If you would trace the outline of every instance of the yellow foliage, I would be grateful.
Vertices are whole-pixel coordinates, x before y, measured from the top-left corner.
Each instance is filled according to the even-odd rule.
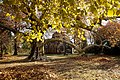
[[[8,12],[6,15],[7,17],[11,15],[9,14]]]
[[[57,28],[56,31],[60,33],[61,31],[61,30]]]
[[[82,35],[83,34],[86,32],[82,31]]]
[[[83,41],[87,39],[82,35],[81,38]]]
[[[84,38],[83,36],[82,40],[86,40],[85,36]]]
[[[23,44],[24,40],[21,38],[20,39],[20,40]]]
[[[52,25],[52,29],[56,28],[56,25]]]
[[[15,17],[16,16],[11,16],[11,19],[14,19]]]
[[[38,32],[38,30],[43,30],[41,31],[45,33],[45,30],[48,29],[48,25],[52,25],[52,29],[56,29],[58,32],[62,32],[59,30],[63,27],[70,29],[71,27],[88,29],[92,29],[92,27],[86,27],[89,26],[95,26],[97,22],[98,23],[101,21],[98,19],[103,19],[103,15],[106,14],[106,16],[111,17],[112,17],[117,14],[119,17],[120,11],[118,11],[120,7],[120,5],[119,0],[62,0],[64,1],[56,0],[29,0],[31,1],[27,0],[23,1],[24,0],[3,0],[3,5],[5,4],[10,6],[11,8],[11,10],[7,10],[9,11],[8,12],[11,12],[6,14],[6,16],[10,16],[11,19],[18,18],[22,21],[22,20],[30,24],[32,24],[32,29],[33,27],[34,32],[31,33],[30,37],[31,38],[27,40],[30,41],[30,39],[37,39],[37,41],[41,40],[42,34],[41,32]],[[81,35],[86,34],[82,31],[78,32],[78,34],[81,38]],[[12,9],[13,9],[15,17],[10,15],[12,14]],[[38,19],[36,15],[36,13],[40,18]],[[21,14],[22,17],[21,17],[18,15],[16,14]],[[82,37],[83,40],[85,40],[85,37]],[[5,11],[6,13],[7,11],[6,9]],[[117,11],[113,10],[116,9]],[[72,31],[71,31],[72,33],[74,32]],[[17,8],[16,6],[17,4]]]
[[[46,33],[46,30],[43,30],[44,33]]]
[[[42,33],[41,34],[40,32],[36,34],[40,37],[42,36]]]
[[[41,40],[42,34],[40,31],[37,33],[36,39],[37,37],[37,41],[41,41],[42,39]]]
[[[29,40],[31,39],[27,39],[27,42],[31,41]]]
[[[34,39],[36,38],[36,35],[34,34],[32,34],[31,38]]]
[[[108,10],[107,15],[109,17],[120,16],[120,10],[114,9],[110,10]]]

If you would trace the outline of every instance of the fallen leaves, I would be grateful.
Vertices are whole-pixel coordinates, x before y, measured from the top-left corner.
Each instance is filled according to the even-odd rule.
[[[7,80],[13,79],[13,80],[17,79],[18,80],[51,80],[84,80],[120,80],[120,59],[115,57],[113,58],[109,56],[104,56],[95,55],[87,57],[83,56],[78,56],[66,58],[58,58],[56,59],[52,58],[51,62],[44,63],[39,61],[35,62],[27,62],[23,65],[22,63],[17,63],[21,65],[17,66],[5,68],[0,69],[0,79]],[[12,63],[8,65],[15,64],[16,63]],[[29,67],[28,65],[29,63]],[[43,64],[40,64],[41,63]]]
[[[11,67],[3,69],[0,70],[0,79],[5,80],[17,80],[15,79],[19,80],[23,80],[21,79],[26,80],[30,80],[28,79],[37,80],[59,80],[58,76],[55,74],[51,72],[49,71],[51,70],[46,69],[48,68],[42,65],[34,65],[32,66],[23,66]]]
[[[90,56],[88,57],[82,56],[74,57],[66,59],[63,61],[62,59],[62,63],[63,62],[65,63],[63,64],[58,64],[61,63],[61,62],[61,60],[57,61],[56,60],[54,66],[51,65],[51,67],[50,65],[51,69],[55,70],[57,74],[64,77],[65,79],[66,80],[120,80],[120,66],[119,62],[120,62],[119,60],[116,60],[109,56],[100,56],[92,55],[94,56]]]

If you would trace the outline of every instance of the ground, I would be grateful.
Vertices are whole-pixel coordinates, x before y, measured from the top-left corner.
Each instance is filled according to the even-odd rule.
[[[76,55],[71,57],[71,56],[51,55],[53,56],[48,56],[48,61],[35,61],[29,62],[31,61],[22,60],[27,56],[7,56],[0,60],[0,80],[11,80],[9,79],[16,80],[22,80],[20,79],[27,80],[31,80],[29,79],[36,80],[120,80],[120,57],[115,57],[103,55],[99,55],[83,56]]]

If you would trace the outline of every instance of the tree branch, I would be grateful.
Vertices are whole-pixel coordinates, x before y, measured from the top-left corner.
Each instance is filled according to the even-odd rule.
[[[1,23],[0,24],[0,28],[5,29],[3,30],[8,30],[16,34],[17,33],[22,33],[25,37],[26,35],[26,34],[15,29],[8,27],[7,27]]]
[[[76,45],[72,43],[69,41],[68,41],[61,39],[48,39],[40,45],[40,49],[41,48],[45,45],[51,42],[56,42],[54,41],[63,42],[71,46],[79,52],[77,53],[81,53],[82,51],[82,49],[80,49],[77,47],[76,46]]]
[[[15,33],[20,32],[16,30],[9,27],[7,27],[1,23],[0,24],[0,28],[2,28],[13,32],[14,33]]]

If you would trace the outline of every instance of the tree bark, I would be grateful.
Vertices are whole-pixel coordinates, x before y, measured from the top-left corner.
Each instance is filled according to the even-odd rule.
[[[15,37],[14,42],[14,54],[12,55],[18,55],[17,52],[17,41]]]
[[[40,48],[36,47],[36,51],[35,55],[36,53],[35,58],[37,59],[39,55],[39,49]]]
[[[28,55],[28,59],[32,59],[33,56],[35,52],[36,46],[36,41],[34,39],[33,42],[31,44],[31,51],[29,57]]]
[[[12,32],[16,34],[16,33],[20,33],[24,35],[25,36],[27,36],[25,33],[21,32],[20,31],[15,29],[8,26],[8,27],[1,23],[0,24],[0,28],[4,29],[2,30],[7,30]]]
[[[0,46],[1,49],[0,58],[2,58],[3,54],[2,42],[1,40],[1,48]]]

